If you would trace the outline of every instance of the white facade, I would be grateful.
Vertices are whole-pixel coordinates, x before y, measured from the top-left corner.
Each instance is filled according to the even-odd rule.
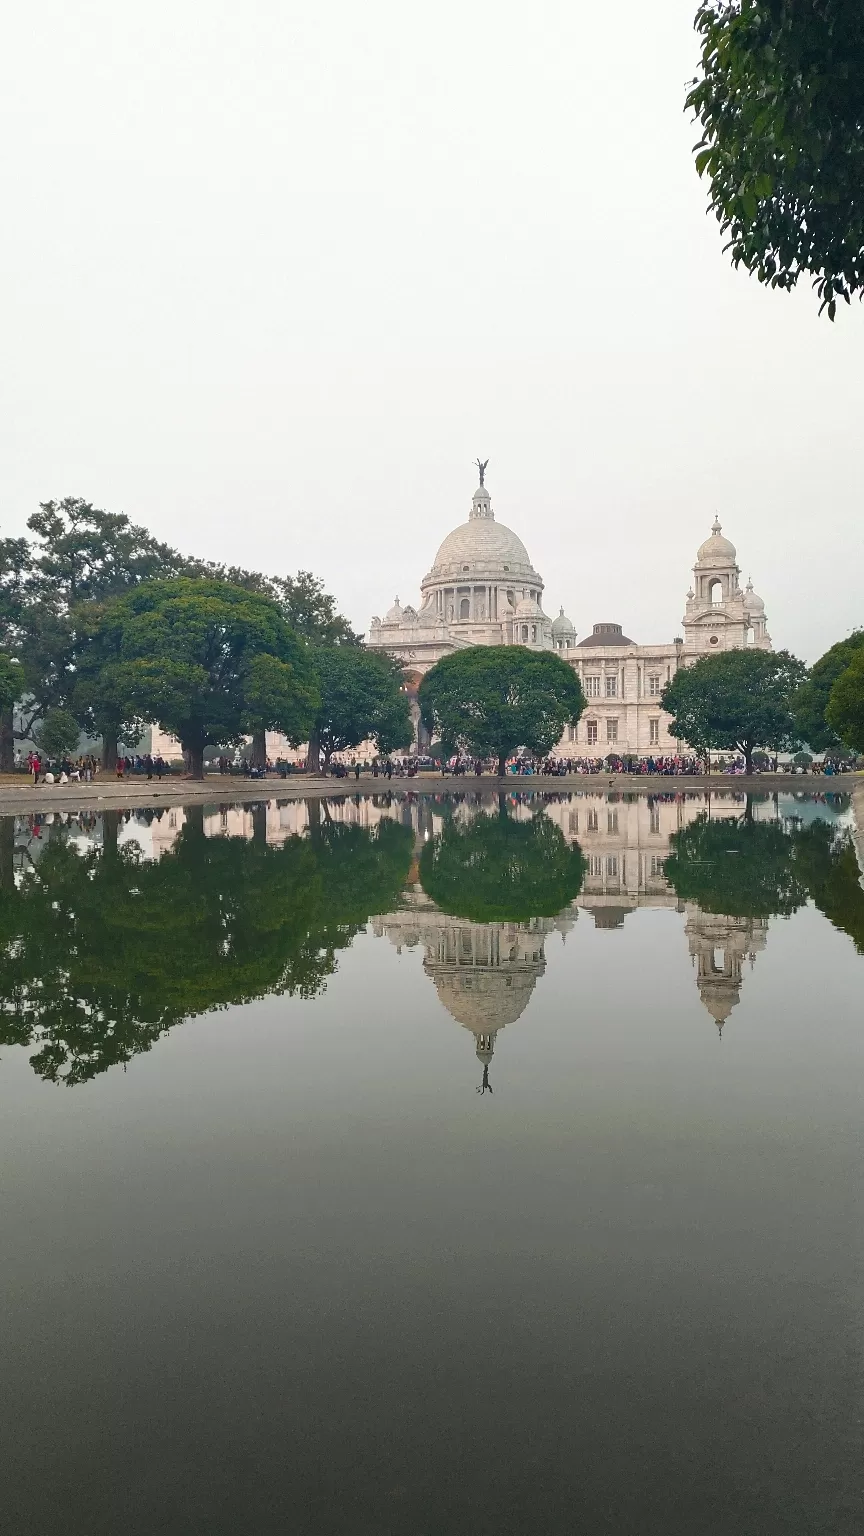
[[[645,755],[674,753],[679,745],[669,733],[669,718],[660,707],[660,693],[679,667],[705,654],[752,645],[771,650],[763,602],[750,585],[742,589],[734,545],[723,537],[718,519],[697,554],[680,636],[649,646],[632,641],[615,622],[596,623],[583,640],[563,610],[551,621],[542,609],[544,584],[516,533],[496,522],[489,493],[482,481],[472,500],[468,520],[446,537],[420,586],[422,598],[419,608],[395,602],[383,619],[373,617],[367,644],[385,649],[402,662],[409,689],[414,691],[423,674],[444,656],[466,646],[520,644],[536,650],[555,650],[578,671],[588,705],[577,726],[568,730],[558,749],[559,755],[604,757],[612,753]],[[414,707],[416,729],[420,712]]]

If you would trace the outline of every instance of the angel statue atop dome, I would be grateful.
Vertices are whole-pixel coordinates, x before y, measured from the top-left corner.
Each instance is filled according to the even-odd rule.
[[[488,465],[489,460],[480,461],[479,458],[474,461],[479,469],[479,481],[481,488],[484,484],[484,480],[485,470]]]

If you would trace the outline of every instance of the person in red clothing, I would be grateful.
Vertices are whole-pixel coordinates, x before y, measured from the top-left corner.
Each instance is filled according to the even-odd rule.
[[[34,753],[31,760],[31,764],[34,776],[34,787],[38,784],[39,776],[42,765],[38,753]]]

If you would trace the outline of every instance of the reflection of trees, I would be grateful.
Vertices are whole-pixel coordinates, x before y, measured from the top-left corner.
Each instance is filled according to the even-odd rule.
[[[503,809],[497,816],[478,815],[467,824],[449,818],[440,834],[423,848],[419,869],[423,890],[445,912],[479,922],[520,922],[536,916],[555,916],[579,894],[586,866],[580,848],[567,843],[560,829],[543,814],[524,822],[512,820]]]
[[[664,872],[679,898],[696,903],[703,911],[735,917],[766,918],[773,915],[790,915],[809,899],[864,952],[864,896],[854,844],[848,828],[820,820],[805,825],[776,821],[712,821],[703,816],[671,837],[672,854],[665,862]]]
[[[386,820],[373,833],[357,826],[330,823],[314,828],[309,839],[292,838],[276,849],[256,839],[205,838],[202,819],[194,810],[174,848],[156,862],[145,862],[136,843],[118,847],[108,824],[104,853],[81,855],[60,838],[45,848],[36,870],[17,887],[0,889],[0,986],[4,1000],[0,1036],[2,1042],[39,1046],[32,1065],[43,1077],[72,1084],[84,1081],[150,1047],[155,1038],[186,1017],[273,993],[313,996],[335,968],[335,957],[371,915],[392,906],[402,886],[411,858],[411,832]]]
[[[703,911],[739,917],[765,917],[775,914],[788,916],[805,903],[808,893],[795,864],[793,838],[779,821],[709,820],[704,815],[671,836],[672,855],[665,861],[664,872],[679,898],[695,902]]]

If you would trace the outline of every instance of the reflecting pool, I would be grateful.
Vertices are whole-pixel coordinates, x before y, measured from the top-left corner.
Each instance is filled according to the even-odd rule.
[[[5,819],[0,825],[0,1299],[5,1526],[17,1536],[135,1536],[275,1532],[448,1536],[452,1533],[846,1533],[862,1529],[864,1398],[864,896],[851,806],[843,795],[619,794],[391,794]]]

